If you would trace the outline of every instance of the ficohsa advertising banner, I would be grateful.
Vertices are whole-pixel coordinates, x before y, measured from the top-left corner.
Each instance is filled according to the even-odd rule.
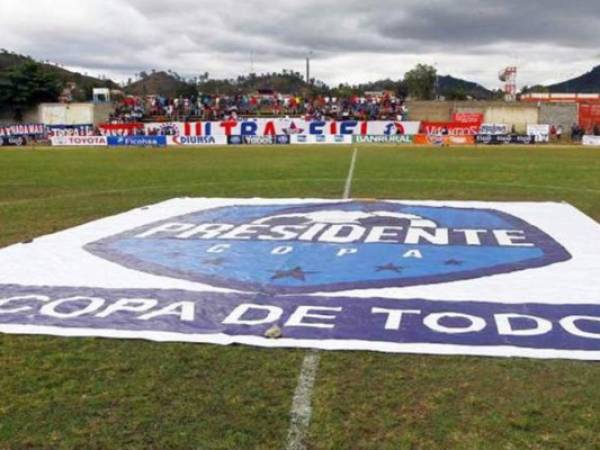
[[[127,146],[150,147],[164,147],[167,145],[167,141],[166,136],[106,136],[108,146]]]

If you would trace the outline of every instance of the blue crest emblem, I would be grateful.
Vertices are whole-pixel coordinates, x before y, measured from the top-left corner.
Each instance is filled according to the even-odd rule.
[[[85,249],[93,254],[132,269],[158,275],[204,283],[218,287],[272,294],[326,292],[358,289],[413,286],[472,279],[542,267],[570,259],[571,255],[557,242],[541,230],[518,218],[497,210],[443,207],[385,202],[351,202],[290,205],[231,206],[195,212],[146,225],[87,245]]]

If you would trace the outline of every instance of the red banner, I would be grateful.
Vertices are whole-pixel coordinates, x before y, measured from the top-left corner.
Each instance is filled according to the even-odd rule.
[[[460,123],[483,123],[484,119],[484,113],[454,113],[452,116],[452,121]]]
[[[474,136],[478,134],[482,122],[471,122],[467,123],[455,122],[429,122],[425,121],[421,123],[421,133],[428,135],[438,135],[461,136]]]
[[[145,126],[141,123],[124,123],[122,124],[103,124],[99,126],[102,135],[109,136],[129,136],[141,134]]]
[[[581,127],[586,131],[592,128],[596,125],[600,125],[600,104],[579,104],[579,123]]]

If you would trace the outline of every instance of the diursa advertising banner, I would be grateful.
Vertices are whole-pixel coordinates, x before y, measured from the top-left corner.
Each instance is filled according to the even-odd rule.
[[[345,201],[310,199],[186,199],[152,205],[0,250],[0,333],[152,340],[160,342],[192,342],[338,350],[369,350],[401,353],[450,354],[600,360],[600,225],[565,203],[440,202],[432,201]],[[281,339],[268,339],[264,334],[275,325],[281,329]]]
[[[168,146],[200,146],[223,145],[227,145],[228,143],[227,136],[220,135],[218,136],[166,136]]]
[[[107,146],[108,144],[107,137],[103,136],[55,136],[50,138],[51,144],[53,146]]]
[[[250,136],[305,135],[309,136],[336,135],[413,135],[419,132],[420,122],[386,121],[358,121],[354,120],[338,121],[326,121],[283,118],[279,119],[273,119],[255,118],[257,119],[231,120],[216,122],[186,122],[150,123],[144,124],[145,134],[150,135],[195,136]]]

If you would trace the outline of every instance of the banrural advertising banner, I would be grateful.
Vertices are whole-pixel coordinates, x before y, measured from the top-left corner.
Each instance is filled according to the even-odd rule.
[[[420,122],[378,121],[308,121],[301,119],[265,119],[260,118],[239,121],[231,120],[219,122],[190,122],[150,123],[144,124],[145,135],[201,136],[215,136],[219,135],[234,136],[317,135],[413,135],[419,132]]]
[[[412,144],[414,140],[414,136],[408,135],[369,135],[365,136],[353,136],[354,143],[357,144]]]
[[[189,342],[346,350],[369,350],[400,353],[449,354],[600,360],[600,225],[566,203],[532,203],[401,201],[344,201],[309,199],[173,199],[0,250],[0,333],[145,339],[161,342]]]

